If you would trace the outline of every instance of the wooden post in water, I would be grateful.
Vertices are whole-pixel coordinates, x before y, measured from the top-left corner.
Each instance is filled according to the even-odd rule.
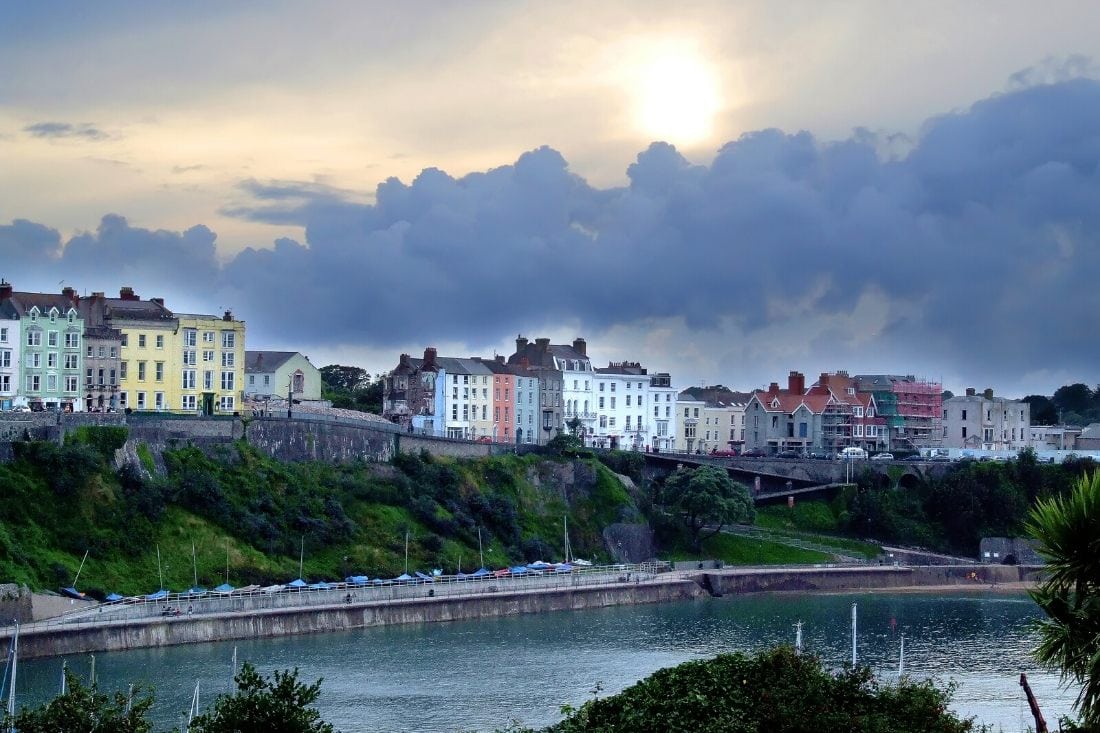
[[[1019,685],[1023,688],[1033,717],[1035,721],[1036,733],[1050,733],[1047,725],[1027,680],[1026,674],[1021,673]]]

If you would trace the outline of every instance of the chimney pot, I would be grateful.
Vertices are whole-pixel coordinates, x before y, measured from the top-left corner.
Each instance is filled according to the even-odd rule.
[[[136,295],[132,287],[126,286],[120,287],[120,293],[119,295],[120,299],[130,301],[136,301],[140,300],[140,297]]]
[[[435,366],[437,357],[437,349],[434,347],[426,347],[424,351],[424,361],[426,366]]]
[[[541,348],[547,348],[550,344],[550,338],[537,338],[535,341],[536,345]]]
[[[573,342],[573,346],[574,350],[581,354],[582,356],[586,356],[586,342],[584,338],[577,337]]]
[[[986,388],[983,393],[983,396],[988,400],[992,400],[994,395],[993,388]]]
[[[773,395],[777,395],[779,391],[779,386],[777,382],[773,382],[769,384],[768,394]]]
[[[976,389],[971,387],[972,388],[966,388],[965,392],[966,396],[967,396],[971,397],[976,396]]]
[[[0,299],[6,299],[10,298],[13,292],[13,285],[5,280],[0,280]]]
[[[224,311],[223,320],[224,321],[228,322],[233,320],[232,312],[228,309]],[[163,306],[164,302],[163,298],[157,298],[156,301],[159,305]]]

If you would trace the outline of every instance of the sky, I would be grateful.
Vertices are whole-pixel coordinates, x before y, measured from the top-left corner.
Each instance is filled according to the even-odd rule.
[[[181,312],[232,312],[247,322],[249,348],[300,350],[316,364],[355,364],[377,374],[431,345],[447,356],[510,354],[517,334],[567,343],[582,335],[597,366],[626,359],[672,375],[676,386],[720,383],[745,391],[785,379],[788,372],[901,373],[1020,397],[1100,376],[1100,6],[1093,2],[600,2],[172,2],[28,3],[0,0],[0,275],[21,290],[117,291],[124,284]]]

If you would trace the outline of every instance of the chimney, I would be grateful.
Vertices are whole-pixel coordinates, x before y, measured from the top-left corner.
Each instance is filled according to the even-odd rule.
[[[797,371],[790,371],[788,378],[788,390],[790,393],[800,395],[804,393],[805,378],[803,374]]]
[[[505,362],[505,357],[502,355],[498,354],[493,356],[496,363],[500,364],[504,364]]]
[[[436,365],[437,351],[436,347],[426,347],[424,351],[424,357],[423,357],[426,367],[433,367]]]
[[[971,397],[976,396],[976,392],[975,388],[966,388],[965,392],[966,396]]]
[[[779,386],[777,382],[773,382],[769,384],[768,395],[778,395],[779,391]]]
[[[0,280],[0,299],[7,299],[11,297],[13,292],[13,286],[5,280]]]
[[[120,290],[119,298],[126,301],[137,301],[141,298],[135,294],[133,288],[128,286],[123,286]]]
[[[62,295],[71,301],[75,301],[77,298],[77,294],[75,289],[70,286],[66,286],[62,291]]]
[[[574,339],[573,344],[573,349],[583,356],[586,356],[586,343],[585,339],[579,337]]]
[[[410,360],[410,355],[406,353],[402,353],[399,358],[399,366],[411,367]]]
[[[983,393],[984,398],[988,400],[992,400],[994,395],[993,388],[986,388]]]
[[[222,320],[228,322],[233,321],[233,317],[231,311],[227,309],[224,313]],[[163,307],[164,303],[163,298],[155,298],[153,300]]]
[[[550,338],[537,338],[535,341],[536,346],[544,350],[548,348],[550,344]]]
[[[528,343],[528,339],[522,336],[523,335],[518,335],[516,339],[516,351],[521,352],[527,347]]]
[[[92,298],[98,300],[104,299],[106,293],[102,292],[93,292],[92,294]]]

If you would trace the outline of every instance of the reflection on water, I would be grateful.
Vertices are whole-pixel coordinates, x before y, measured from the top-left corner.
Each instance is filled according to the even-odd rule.
[[[1074,694],[1059,688],[1057,677],[1039,671],[1029,655],[1034,642],[1028,626],[1041,612],[1023,595],[832,595],[732,596],[724,599],[376,629],[273,639],[97,654],[97,676],[103,689],[121,689],[134,680],[156,686],[155,716],[160,726],[177,725],[188,708],[196,679],[204,705],[228,688],[233,647],[262,671],[298,666],[307,682],[323,676],[320,710],[341,731],[491,731],[515,719],[536,727],[558,721],[561,704],[581,704],[599,683],[604,696],[618,691],[662,667],[726,651],[751,650],[794,641],[794,624],[802,619],[804,646],[837,667],[850,660],[850,605],[855,600],[859,610],[859,659],[885,676],[897,671],[900,631],[906,635],[906,672],[911,676],[956,680],[955,710],[1009,732],[1025,730],[1030,719],[1017,679],[1025,671],[1049,721],[1070,712]],[[43,701],[59,687],[61,659],[27,661],[20,665],[20,702]],[[67,660],[74,671],[87,674],[87,655]]]

